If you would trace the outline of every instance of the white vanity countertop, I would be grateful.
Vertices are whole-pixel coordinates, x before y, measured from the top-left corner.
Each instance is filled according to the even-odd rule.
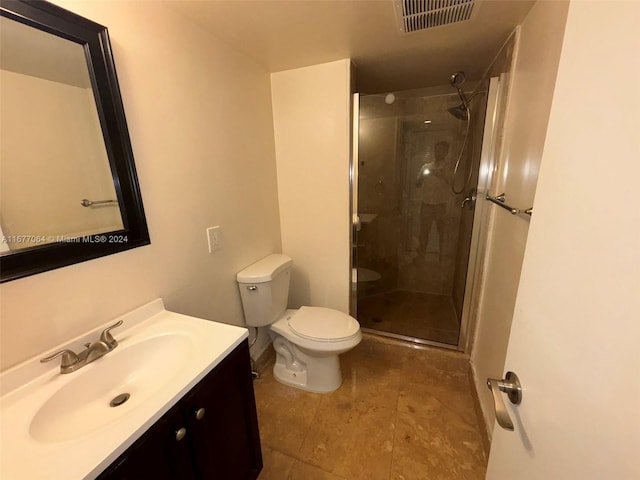
[[[196,318],[166,311],[162,301],[158,299],[56,348],[0,374],[2,393],[0,400],[0,476],[1,480],[71,479],[93,479],[115,460],[165,413],[249,335],[245,328]],[[59,359],[42,365],[39,358],[67,347],[78,352],[86,341],[97,341],[102,330],[119,319],[125,323],[111,332],[119,343],[116,349],[73,373],[60,374]],[[74,393],[78,387],[87,392],[86,413],[81,401],[77,412],[58,400],[70,392],[74,399],[83,397]],[[173,355],[180,360],[180,365],[172,369],[164,365],[154,369],[153,363],[129,370],[133,359],[142,364],[148,358],[160,365],[165,355]],[[113,409],[107,405],[114,392],[130,390],[131,398],[124,404]],[[110,377],[112,370],[124,366],[124,375]],[[62,409],[63,414],[55,418],[56,409]],[[175,346],[177,352],[166,352]],[[152,349],[151,355],[146,354],[148,348]]]

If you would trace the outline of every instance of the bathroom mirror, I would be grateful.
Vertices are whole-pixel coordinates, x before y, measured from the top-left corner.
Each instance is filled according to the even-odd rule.
[[[0,278],[3,282],[122,251],[150,243],[126,122],[107,31],[105,27],[44,1],[0,0]]]

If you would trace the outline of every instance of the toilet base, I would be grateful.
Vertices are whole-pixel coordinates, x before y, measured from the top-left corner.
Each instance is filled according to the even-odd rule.
[[[292,371],[287,369],[285,365],[276,363],[273,370],[274,377],[277,381],[281,383],[289,386],[293,386],[298,388],[305,389],[307,382],[307,374],[306,370],[298,371]]]
[[[276,362],[273,369],[275,379],[280,383],[314,393],[329,393],[334,391],[342,385],[342,375],[339,362],[338,355],[315,357],[309,356],[302,350],[281,337],[275,339],[274,346],[276,353]]]

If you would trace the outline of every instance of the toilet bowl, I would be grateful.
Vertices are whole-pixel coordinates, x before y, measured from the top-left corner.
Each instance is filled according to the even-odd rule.
[[[276,354],[276,360],[273,371],[275,379],[284,384],[312,392],[325,393],[336,390],[343,383],[338,356],[356,346],[362,338],[359,324],[356,319],[340,311],[328,308],[303,306],[299,309],[286,309],[291,265],[293,261],[285,255],[272,254],[236,274],[243,305],[245,320],[249,327],[270,326],[269,331]]]
[[[281,318],[271,325],[270,332],[277,355],[274,371],[275,378],[282,383],[310,391],[323,393],[333,391],[340,387],[342,378],[338,355],[348,351],[360,343],[362,336],[358,322],[352,317],[336,310],[319,307],[302,307],[298,310],[286,310]]]

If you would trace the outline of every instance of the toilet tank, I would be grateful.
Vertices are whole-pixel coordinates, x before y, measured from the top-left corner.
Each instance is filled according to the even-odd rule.
[[[290,277],[290,270],[293,262],[290,257],[280,254],[272,254],[247,267],[237,274],[237,279],[243,306],[245,321],[248,326],[257,327],[269,325],[277,320],[282,313],[287,307]]]

